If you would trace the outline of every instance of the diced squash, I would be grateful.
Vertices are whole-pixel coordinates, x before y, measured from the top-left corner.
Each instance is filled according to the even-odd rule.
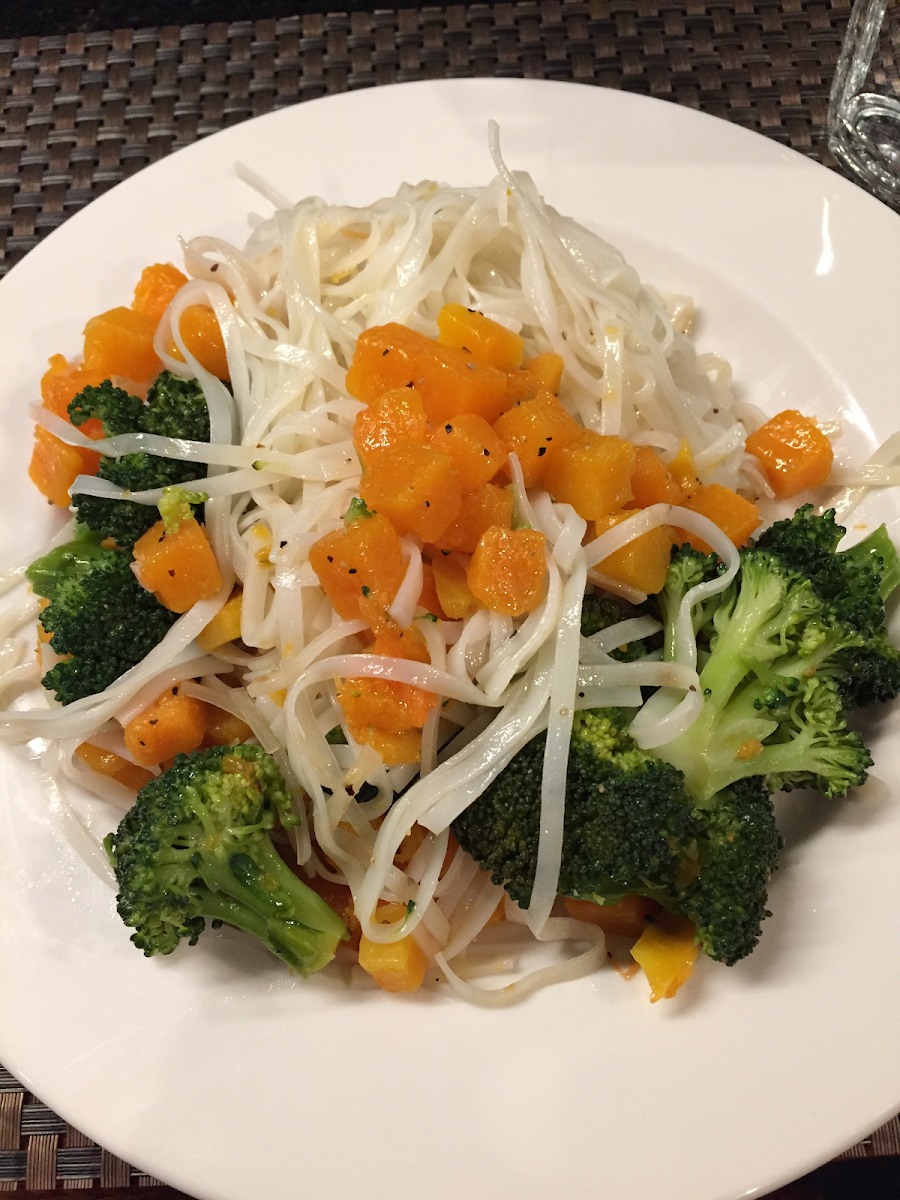
[[[177,686],[168,689],[124,726],[125,745],[135,761],[144,766],[156,765],[172,760],[178,753],[190,753],[202,744],[207,727],[208,709],[206,703],[183,693]]]
[[[188,350],[200,363],[204,368],[219,379],[228,381],[230,377],[225,346],[218,319],[213,309],[205,305],[192,305],[185,309],[179,320],[179,331]],[[167,351],[175,360],[185,361],[173,338]]]
[[[526,487],[534,487],[542,482],[553,456],[565,447],[577,441],[583,430],[576,420],[556,401],[549,398],[530,400],[511,408],[496,421],[494,427],[510,453],[515,453],[521,466]]]
[[[29,477],[41,493],[54,504],[62,508],[70,508],[69,490],[79,474],[94,475],[98,468],[101,456],[96,452],[64,443],[41,426],[35,426],[34,447],[28,470]]]
[[[451,457],[429,446],[405,443],[380,451],[371,462],[360,483],[360,493],[368,508],[384,514],[399,531],[417,533],[424,541],[434,541],[459,515],[463,490]]]
[[[85,365],[90,371],[100,373],[104,379],[117,375],[139,382],[151,379],[160,371],[160,361],[154,349],[154,337],[158,321],[154,316],[125,307],[118,307],[89,319],[84,331],[84,353]]]
[[[564,365],[562,357],[554,353],[545,353],[533,359],[525,360],[519,368],[506,368],[508,405],[516,404],[536,398],[540,394],[556,396],[559,392]]]
[[[498,487],[488,482],[481,490],[463,496],[459,515],[456,521],[445,529],[435,543],[437,548],[443,550],[459,550],[468,553],[474,552],[483,534],[492,526],[511,527],[514,508],[514,495],[509,487]]]
[[[43,376],[41,382],[41,392],[43,406],[64,420],[69,421],[68,406],[76,396],[87,386],[99,386],[106,377],[98,371],[90,371],[82,364],[70,363],[61,355],[53,355],[49,361],[49,369]],[[104,438],[102,421],[92,418],[79,427],[82,433],[95,440]]]
[[[598,572],[647,594],[657,594],[664,586],[671,558],[671,548],[674,540],[671,528],[663,524],[637,537],[596,564]],[[598,536],[634,515],[634,510],[623,509],[595,522],[595,535]]]
[[[681,488],[653,448],[648,446],[635,446],[635,465],[631,480],[633,499],[630,506],[641,509],[657,503],[682,504],[684,497]]]
[[[375,943],[362,934],[359,949],[359,964],[375,981],[384,990],[395,993],[415,990],[423,984],[427,967],[427,958],[411,934],[393,943]],[[398,921],[406,913],[406,906],[397,903],[379,905],[375,915],[375,921],[386,924]]]
[[[143,767],[134,764],[115,752],[100,748],[90,743],[83,743],[76,748],[75,753],[92,770],[111,778],[128,788],[138,791],[155,776]]]
[[[436,589],[441,607],[448,618],[452,620],[463,620],[474,614],[481,605],[472,592],[467,581],[467,570],[457,558],[440,555],[433,560],[432,567]]]
[[[353,438],[355,448],[364,467],[370,462],[373,455],[389,447],[408,442],[424,445],[428,439],[427,421],[421,398],[415,389],[399,388],[387,392],[370,403],[355,419]]]
[[[362,744],[371,744],[372,733],[397,735],[420,729],[438,700],[435,694],[413,685],[390,680],[363,677],[345,679],[338,688],[338,697],[354,740]],[[369,649],[370,653],[425,663],[429,662],[423,639],[415,630],[399,633],[387,632],[379,635]]]
[[[833,466],[833,451],[830,441],[813,420],[794,410],[785,410],[772,418],[746,440],[746,450],[759,459],[776,496],[783,499],[790,498],[807,489],[817,487],[825,482]]]
[[[630,953],[643,969],[650,985],[652,1003],[664,998],[672,998],[692,974],[699,951],[694,939],[695,931],[693,924],[687,919],[664,911],[646,919],[645,929]]]
[[[390,733],[371,727],[367,732],[367,744],[379,754],[386,766],[419,762],[421,755],[421,731],[417,728],[408,729],[398,734]]]
[[[176,294],[188,281],[187,277],[170,263],[157,263],[145,268],[136,287],[131,307],[136,311],[144,313],[155,318],[157,323]]]
[[[731,489],[718,484],[701,485],[693,495],[684,502],[684,507],[705,516],[718,526],[737,547],[743,546],[760,524],[761,516],[759,508],[752,502],[742,497]],[[689,532],[684,533],[685,540],[702,552],[709,553],[710,549],[704,540]]]
[[[364,619],[376,633],[391,623],[387,612],[406,573],[406,567],[397,533],[383,514],[355,519],[340,530],[326,535],[313,544],[309,553],[309,560],[335,610],[344,619]]]
[[[445,346],[397,323],[367,329],[358,340],[353,360],[347,373],[346,386],[351,395],[368,404],[390,389],[413,386],[421,395],[429,422],[437,424],[465,412],[474,412],[492,424],[506,406],[506,375],[500,370],[474,362],[471,357],[455,347]]]
[[[133,552],[138,568],[138,578],[144,588],[153,592],[163,606],[175,612],[185,612],[195,604],[214,596],[224,583],[218,563],[203,527],[192,517],[181,523],[176,531],[168,534],[162,521],[157,522],[135,544]]]
[[[461,349],[479,364],[498,368],[517,367],[521,364],[524,352],[524,343],[521,337],[479,312],[454,303],[443,305],[438,315],[437,321],[439,329],[438,341],[443,344]]]
[[[631,480],[635,462],[635,451],[631,443],[617,437],[601,435],[585,428],[571,444],[554,450],[544,477],[544,485],[558,502],[569,503],[584,520],[597,520],[615,511],[632,499]]]
[[[686,439],[682,439],[678,452],[675,457],[668,465],[668,472],[680,489],[684,498],[688,498],[696,492],[701,485],[689,444]]]
[[[240,718],[223,709],[208,704],[207,709],[206,731],[203,741],[204,746],[232,745],[244,742],[253,735],[252,728]]]
[[[446,619],[446,615],[441,606],[436,586],[433,568],[430,563],[423,563],[423,583],[418,603],[419,607],[440,619]]]
[[[514,616],[533,611],[541,601],[546,574],[545,536],[536,530],[526,529],[512,530],[493,525],[483,535],[471,559],[467,573],[467,582],[474,596],[494,612]]]
[[[437,450],[448,455],[455,466],[463,493],[470,493],[479,490],[499,471],[506,465],[508,454],[505,444],[496,431],[482,418],[476,415],[464,413],[435,427],[429,435],[429,442]]]
[[[229,599],[195,640],[200,649],[206,652],[210,652],[227,643],[241,637],[242,591],[237,588]]]
[[[639,938],[645,930],[647,916],[653,916],[661,911],[659,903],[649,898],[632,894],[613,904],[602,905],[586,900],[564,897],[564,904],[569,916],[575,919],[597,925],[609,935]]]

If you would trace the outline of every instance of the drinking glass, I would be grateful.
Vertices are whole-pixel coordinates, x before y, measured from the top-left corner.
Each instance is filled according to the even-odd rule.
[[[833,83],[828,114],[828,143],[835,157],[854,174],[858,182],[888,204],[900,207],[900,0],[855,0]]]

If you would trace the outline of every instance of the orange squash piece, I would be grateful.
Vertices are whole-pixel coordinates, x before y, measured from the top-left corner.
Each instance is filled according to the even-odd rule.
[[[232,745],[245,742],[254,735],[250,726],[240,718],[225,710],[208,704],[205,735],[203,741],[203,745],[209,747],[224,745]]]
[[[371,744],[371,732],[398,735],[421,728],[438,699],[435,694],[413,685],[390,680],[361,677],[345,679],[338,688],[338,698],[354,739],[361,744]],[[379,635],[369,648],[370,653],[426,663],[430,660],[421,637],[414,630],[398,634],[389,632]]]
[[[224,342],[218,320],[213,309],[205,305],[193,305],[186,308],[182,314],[179,323],[179,331],[187,348],[206,370],[221,380],[230,381],[230,376]],[[173,338],[168,349],[170,356],[180,361],[184,359]]]
[[[154,337],[158,322],[157,318],[130,308],[118,307],[89,319],[84,331],[84,353],[85,365],[90,371],[100,373],[103,379],[118,375],[138,382],[149,380],[159,372],[160,361],[153,347]]]
[[[679,505],[683,502],[684,496],[680,486],[652,447],[646,446],[635,446],[635,464],[631,479],[631,488],[634,498],[628,507],[643,508],[658,503],[665,503]]]
[[[83,364],[70,363],[61,355],[53,355],[49,361],[49,369],[43,376],[41,382],[42,405],[64,420],[69,421],[68,406],[75,397],[87,386],[99,386],[106,377],[99,372],[87,370]],[[80,431],[95,441],[104,437],[102,422],[96,418],[92,418],[80,426]]]
[[[670,562],[673,534],[670,526],[659,526],[634,539],[596,564],[597,571],[626,585],[648,594],[657,594],[664,586]],[[624,520],[634,515],[634,510],[622,509],[595,522],[595,535],[599,536]]]
[[[142,586],[153,593],[163,606],[175,612],[185,612],[195,604],[214,596],[222,586],[223,581],[220,568],[203,527],[193,517],[182,522],[175,532],[167,533],[162,521],[157,522],[134,545],[133,554],[138,567],[138,576]]]
[[[359,964],[383,990],[393,993],[413,991],[423,984],[427,967],[427,958],[411,934],[392,943],[376,943],[362,934],[359,947]],[[406,913],[406,906],[398,903],[380,904],[374,916],[377,922],[386,924],[398,921]]]
[[[450,457],[428,445],[404,443],[380,451],[371,462],[360,483],[360,494],[368,507],[385,515],[399,531],[417,533],[424,541],[434,541],[457,517],[461,508],[462,492],[458,474]]]
[[[310,563],[334,608],[343,619],[364,619],[376,633],[391,623],[386,611],[392,602],[406,573],[406,566],[395,529],[383,514],[357,518],[342,529],[326,535],[313,544],[309,553]]]
[[[695,931],[693,924],[688,919],[663,911],[647,919],[643,933],[631,951],[633,957],[643,969],[651,988],[651,1002],[672,998],[692,974],[699,950],[694,941]]]
[[[124,726],[124,739],[126,747],[136,762],[144,766],[151,766],[167,762],[180,753],[189,753],[201,746],[206,730],[208,715],[207,705],[196,698],[186,695],[177,686],[167,690]]]
[[[556,396],[559,392],[564,364],[563,359],[555,353],[545,353],[533,359],[526,360],[517,368],[506,368],[508,405],[521,403],[539,396]]]
[[[746,440],[746,450],[759,459],[776,496],[785,499],[790,498],[807,489],[818,487],[826,481],[833,464],[833,451],[830,441],[813,420],[804,416],[798,410],[785,410],[772,418]]]
[[[461,556],[452,557],[439,555],[433,559],[432,567],[436,590],[442,609],[450,620],[463,620],[474,614],[481,605],[470,589],[467,578],[468,560],[460,561]]]
[[[240,637],[242,608],[242,591],[238,588],[195,640],[199,648],[205,652],[210,652],[227,643]]]
[[[700,486],[700,482],[690,447],[686,439],[682,439],[678,452],[675,457],[668,465],[669,474],[680,489],[684,498],[688,498],[696,492]]]
[[[514,495],[509,487],[498,487],[489,483],[478,491],[463,496],[459,515],[456,521],[445,529],[435,543],[436,548],[443,550],[456,550],[473,553],[483,534],[492,526],[511,527],[514,508]]]
[[[419,762],[421,754],[421,731],[413,727],[398,734],[390,733],[371,727],[367,732],[367,742],[380,756],[385,766]]]
[[[441,606],[436,586],[433,568],[430,563],[423,563],[423,584],[418,603],[419,607],[440,619],[446,619],[446,615]]]
[[[438,341],[443,344],[461,349],[479,364],[498,368],[519,366],[523,360],[524,344],[522,337],[479,312],[454,303],[443,305],[438,315],[437,321],[439,329]]]
[[[603,905],[587,900],[564,897],[564,905],[568,913],[572,918],[599,926],[609,935],[638,938],[642,935],[646,925],[646,917],[655,915],[661,911],[659,903],[649,898],[631,894],[616,903]]]
[[[567,446],[577,441],[583,430],[576,420],[554,399],[537,398],[512,407],[495,422],[494,429],[504,443],[509,453],[515,453],[522,469],[525,486],[529,488],[536,486],[545,480],[548,467],[554,455]]]
[[[606,436],[584,429],[572,444],[554,450],[544,477],[544,485],[558,502],[569,503],[583,519],[596,521],[620,508],[633,498],[631,484],[635,461],[635,449],[630,443],[618,437]]]
[[[65,509],[70,507],[69,491],[78,474],[95,475],[101,458],[98,452],[66,444],[41,426],[35,426],[34,447],[28,470],[29,477],[41,493],[54,504]]]
[[[136,311],[149,315],[158,322],[171,301],[177,293],[188,281],[187,277],[171,263],[157,263],[145,268],[136,287],[131,307]]]
[[[424,407],[420,395],[413,389],[402,388],[389,391],[372,401],[355,419],[353,437],[354,446],[364,467],[368,465],[376,453],[393,446],[408,442],[424,445],[428,439],[428,430]]]
[[[718,484],[701,485],[694,494],[684,502],[684,507],[707,517],[716,524],[737,547],[744,545],[759,525],[761,520],[760,510],[754,503],[742,497],[731,489]],[[684,531],[685,540],[702,552],[709,553],[711,548],[695,534]]]
[[[467,581],[472,594],[492,611],[514,617],[534,610],[541,601],[546,574],[545,537],[541,532],[529,529],[514,530],[493,526],[484,533],[471,559],[467,573]]]
[[[102,775],[112,778],[127,788],[138,791],[155,776],[143,767],[138,766],[112,751],[106,750],[89,743],[83,743],[76,748],[75,753],[88,767]]]
[[[485,485],[496,473],[505,467],[509,455],[502,439],[484,419],[476,415],[464,413],[435,427],[429,435],[428,441],[437,450],[448,455],[454,463],[463,493],[475,492]]]
[[[351,395],[368,404],[389,390],[410,385],[420,393],[429,422],[437,424],[466,412],[477,413],[490,423],[494,422],[506,405],[506,375],[496,368],[480,365],[460,349],[445,346],[399,324],[390,324],[366,330],[358,340],[353,360],[347,373],[346,386]]]

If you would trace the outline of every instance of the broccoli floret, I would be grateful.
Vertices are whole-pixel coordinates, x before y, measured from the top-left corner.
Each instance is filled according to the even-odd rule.
[[[93,418],[101,419],[106,437],[132,432],[142,432],[197,441],[209,441],[209,415],[204,395],[197,380],[184,380],[164,370],[150,388],[146,403],[106,381],[98,387],[87,387],[69,404],[68,413],[74,425],[79,426]],[[80,522],[123,547],[132,546],[159,518],[156,507],[127,501],[76,494],[72,499]],[[97,475],[131,491],[177,486],[197,476],[198,464],[184,460],[164,458],[141,452],[101,459]],[[202,506],[196,505],[193,513],[202,521]]]
[[[165,608],[139,584],[132,571],[130,553],[100,546],[100,536],[82,530],[77,540],[57,548],[31,565],[26,574],[36,594],[51,601],[41,614],[41,624],[51,636],[51,648],[60,655],[70,655],[46,673],[41,682],[63,704],[103,691],[127,670],[142,660],[164,636],[179,615]]]
[[[582,607],[581,618],[581,635],[588,637],[630,618],[634,614],[627,610],[623,604],[613,598],[596,593],[585,595]],[[610,656],[620,662],[631,662],[643,657],[648,653],[648,646],[644,640],[636,640],[614,649],[610,652]]]
[[[742,782],[701,807],[687,796],[682,773],[654,755],[639,749],[624,728],[631,716],[624,710],[609,709],[580,712],[574,722],[567,780],[563,850],[558,888],[560,894],[609,905],[632,893],[647,896],[696,922],[698,943],[709,956],[730,964],[749,954],[758,939],[766,908],[766,884],[776,864],[781,844],[768,791],[760,780]],[[530,902],[539,844],[541,779],[546,736],[542,734],[530,741],[452,826],[459,842],[523,908]]]
[[[682,735],[658,748],[658,754],[684,772],[690,794],[703,801],[744,777],[769,776],[770,788],[815,787],[830,796],[844,796],[850,787],[864,782],[872,759],[858,734],[848,729],[844,706],[894,697],[900,685],[900,658],[884,634],[882,584],[897,572],[897,555],[883,530],[847,552],[835,551],[843,531],[829,513],[817,518],[806,505],[791,520],[776,523],[754,546],[741,551],[740,571],[728,588],[707,600],[695,625],[709,646],[699,657],[703,708],[696,722]],[[671,577],[659,600],[667,627],[667,648],[674,642],[674,625],[684,587],[681,570]]]
[[[215,928],[224,922],[255,935],[286,964],[305,978],[326,965],[333,957],[337,944],[349,936],[345,922],[311,889],[297,878],[278,854],[268,833],[278,820],[286,828],[296,823],[290,796],[275,761],[256,745],[221,746],[177,757],[174,765],[139,791],[136,802],[105,844],[119,884],[118,910],[126,925],[136,930],[130,940],[147,955],[171,953],[182,938],[195,945],[209,918]]]

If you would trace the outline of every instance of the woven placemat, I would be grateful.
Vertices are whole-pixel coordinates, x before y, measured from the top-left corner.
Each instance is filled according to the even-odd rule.
[[[728,119],[833,165],[823,138],[829,88],[851,0],[558,0],[308,15],[280,20],[102,32],[0,41],[0,271],[7,269],[51,230],[110,186],[178,148],[241,120],[313,97],[387,83],[422,79],[488,76],[572,80],[665,98]]]
[[[823,139],[828,93],[850,7],[849,0],[542,0],[531,2],[305,15],[274,21],[125,30],[0,41],[0,275],[67,218],[110,187],[174,150],[234,123],[307,99],[353,89],[421,79],[487,76],[570,80],[660,97],[724,118],[773,138],[829,166],[835,166]],[[94,1190],[94,1195],[174,1200],[179,1195],[105,1151],[60,1119],[0,1067],[0,1191]],[[843,1156],[851,1159],[900,1154],[900,1122],[896,1118]]]

